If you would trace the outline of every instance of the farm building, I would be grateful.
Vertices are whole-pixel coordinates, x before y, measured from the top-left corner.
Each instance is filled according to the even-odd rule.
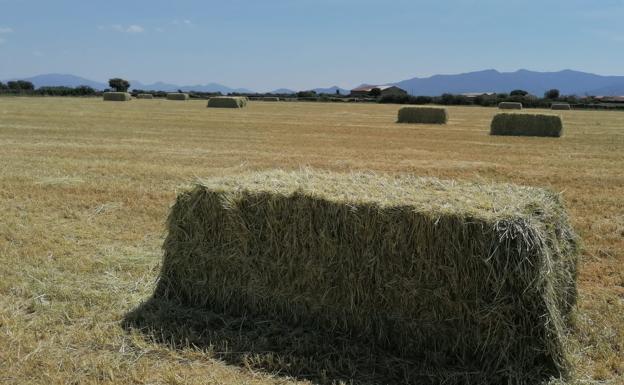
[[[380,89],[380,96],[393,95],[401,96],[406,94],[407,96],[408,92],[396,86],[390,85],[368,85],[353,89],[349,92],[353,96],[369,96],[374,89]]]
[[[592,99],[605,103],[624,103],[624,96],[596,96]]]

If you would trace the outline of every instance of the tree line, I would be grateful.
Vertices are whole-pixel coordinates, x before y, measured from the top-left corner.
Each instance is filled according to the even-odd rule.
[[[295,97],[299,100],[324,102],[331,101],[363,101],[383,103],[424,105],[428,104],[451,105],[475,105],[489,107],[496,106],[501,102],[521,102],[525,108],[549,108],[553,102],[563,102],[571,104],[591,106],[599,106],[592,97],[579,97],[572,95],[562,95],[558,89],[547,90],[541,98],[519,88],[508,93],[486,94],[471,96],[447,93],[437,96],[389,95],[381,96],[378,89],[374,89],[369,96],[362,99],[339,94],[333,95],[325,94],[319,95],[312,91],[301,91],[293,95],[277,95],[284,98]],[[5,83],[0,82],[0,94],[54,96],[95,96],[102,93],[89,86],[82,85],[75,87],[55,86],[35,88],[33,82],[21,80],[16,80]],[[129,81],[121,78],[111,78],[108,83],[110,88],[105,91],[113,90],[119,92],[127,92],[131,85]],[[206,98],[222,94],[219,92],[190,92],[192,98]],[[150,93],[157,97],[165,97],[168,92],[133,89],[134,96],[139,93]],[[246,94],[243,96],[272,96],[272,94]],[[231,94],[235,96],[244,94]]]
[[[447,93],[437,96],[386,95],[378,99],[379,103],[408,104],[420,105],[425,104],[456,105],[475,105],[489,107],[496,106],[501,102],[518,102],[522,103],[524,107],[543,108],[549,108],[553,102],[562,102],[572,104],[590,104],[596,102],[590,97],[579,97],[572,95],[561,95],[560,90],[554,89],[546,91],[542,97],[535,96],[524,90],[517,89],[508,93],[486,94],[471,96]]]
[[[0,94],[24,95],[47,96],[92,96],[97,94],[97,91],[91,87],[82,85],[76,87],[54,86],[36,88],[32,82],[21,80],[14,81],[8,81],[7,84],[0,82]]]

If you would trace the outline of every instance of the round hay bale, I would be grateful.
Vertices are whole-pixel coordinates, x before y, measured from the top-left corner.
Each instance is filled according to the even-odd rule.
[[[522,103],[518,102],[502,102],[498,104],[498,108],[501,109],[514,109],[521,110],[523,107]]]
[[[429,107],[410,107],[402,107],[398,112],[398,123],[410,123],[433,124],[446,124],[448,119],[447,112],[445,108]]]
[[[561,137],[564,124],[559,116],[551,115],[513,113],[512,113],[504,113],[495,115],[491,123],[490,135],[521,136]]]
[[[104,92],[103,95],[103,100],[106,101],[130,101],[132,97],[129,93],[125,92]]]

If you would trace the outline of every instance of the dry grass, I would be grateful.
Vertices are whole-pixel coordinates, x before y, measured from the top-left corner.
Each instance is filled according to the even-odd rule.
[[[121,327],[125,316],[151,295],[161,260],[165,218],[177,188],[197,176],[205,177],[276,167],[295,169],[305,166],[336,170],[370,170],[472,180],[499,181],[546,187],[563,193],[574,227],[585,242],[579,278],[579,310],[572,339],[575,345],[574,362],[578,383],[621,384],[624,380],[624,185],[624,112],[562,111],[567,134],[556,141],[529,137],[489,137],[488,126],[497,109],[450,107],[447,127],[395,125],[397,105],[289,103],[251,103],[245,110],[206,110],[205,101],[108,104],[99,99],[1,98],[0,105],[0,204],[4,218],[0,222],[0,355],[0,383],[13,384],[114,384],[282,384],[296,381],[282,375],[289,352],[272,352],[271,341],[253,336],[274,335],[278,340],[285,330],[279,324],[163,306],[151,312],[137,312],[147,324],[163,324],[163,333],[149,338]],[[348,355],[343,360],[311,363],[297,356],[300,380],[309,374],[304,368],[322,365],[358,376]],[[345,341],[326,341],[303,330],[286,335],[293,345],[316,344],[329,350]],[[184,325],[175,333],[166,325]],[[354,346],[352,356],[367,352]],[[316,376],[317,382],[336,380]]]

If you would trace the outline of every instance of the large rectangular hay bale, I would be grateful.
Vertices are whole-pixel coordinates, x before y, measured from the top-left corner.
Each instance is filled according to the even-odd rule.
[[[152,99],[154,98],[153,94],[145,93],[139,93],[141,94],[137,94],[136,98],[139,99]]]
[[[498,104],[498,108],[501,109],[516,109],[521,110],[523,107],[522,103],[518,102],[501,102]]]
[[[189,99],[189,95],[186,93],[168,93],[166,97],[168,101],[169,100],[180,101],[184,101]]]
[[[448,118],[446,110],[447,109],[434,107],[402,107],[398,112],[398,123],[412,123],[435,124],[446,124]]]
[[[169,216],[164,260],[155,296],[227,314],[273,318],[290,325],[335,333],[356,343],[371,344],[410,361],[428,373],[435,373],[447,384],[472,383],[469,379],[488,379],[487,383],[534,384],[536,380],[567,373],[566,343],[567,319],[576,298],[577,242],[558,194],[543,189],[510,185],[473,184],[414,177],[385,177],[368,174],[335,174],[309,171],[295,172],[275,171],[211,179],[178,196]]]
[[[275,102],[280,101],[280,98],[278,97],[263,97],[262,100],[264,101],[271,102]]]
[[[214,108],[244,108],[247,104],[247,99],[243,97],[233,97],[220,96],[216,97],[212,97],[208,100],[207,107]]]
[[[131,96],[129,93],[125,92],[104,92],[103,95],[103,100],[106,101],[129,101],[131,100]]]
[[[551,110],[570,110],[572,109],[569,103],[553,103],[551,106]]]
[[[561,118],[555,115],[532,114],[514,113],[502,113],[494,116],[491,124],[490,135],[524,136],[561,137],[563,130],[563,124]]]

